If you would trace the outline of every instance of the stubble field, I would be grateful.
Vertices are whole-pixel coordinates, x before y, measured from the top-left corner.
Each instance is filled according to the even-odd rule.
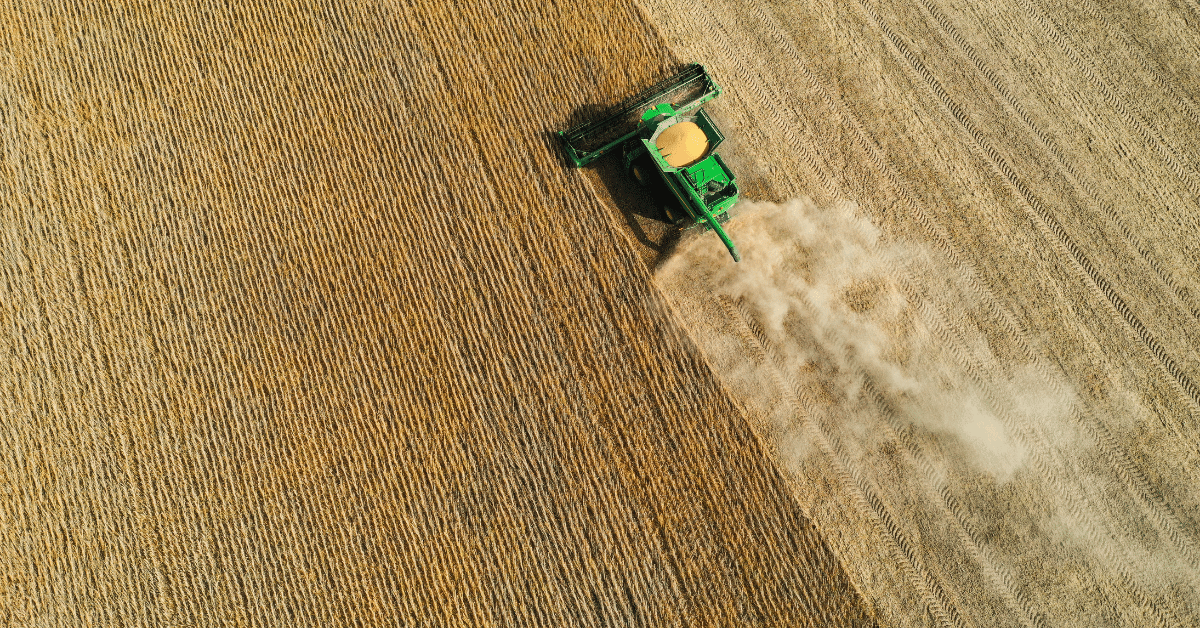
[[[885,624],[958,626],[1191,625],[1200,606],[1200,491],[1198,279],[1198,132],[1196,6],[1166,3],[1125,7],[1086,3],[970,3],[917,1],[887,6],[864,2],[784,4],[645,2],[651,21],[680,56],[707,59],[732,95],[711,108],[737,143],[735,167],[769,182],[757,203],[746,203],[731,230],[747,261],[734,271],[712,238],[685,239],[656,277],[794,485],[795,491]]]
[[[919,1],[889,9],[865,2],[842,4],[542,3],[178,4],[85,8],[55,2],[0,8],[3,268],[0,346],[0,623],[7,625],[1034,625],[1181,625],[1197,620],[1197,267],[1197,9],[1194,5],[1051,6],[1023,0],[977,7]],[[662,246],[671,235],[631,213],[639,194],[610,173],[567,170],[551,133],[667,74],[681,61],[704,61],[728,91],[712,105],[749,201],[731,227],[748,260],[735,271],[700,237]]]

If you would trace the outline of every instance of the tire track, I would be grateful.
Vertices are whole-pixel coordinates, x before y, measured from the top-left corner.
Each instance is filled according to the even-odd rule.
[[[1052,454],[1059,450],[1037,430],[1029,429],[1005,409],[996,393],[977,373],[989,371],[989,366],[972,359],[958,349],[964,344],[964,334],[942,310],[930,306],[929,301],[921,300],[925,321],[954,356],[955,360],[972,378],[985,395],[992,407],[1001,408],[1001,417],[1006,419],[1006,425],[1021,436],[1022,441],[1033,451],[1043,450],[1051,452],[1051,461],[1060,468],[1074,467],[1074,473],[1069,476],[1086,477],[1086,472],[1074,465],[1074,456],[1067,454]],[[1168,534],[1175,543],[1175,550],[1180,552],[1191,567],[1200,573],[1200,552],[1196,552],[1195,545],[1179,531],[1186,529],[1176,517],[1174,511],[1151,486],[1109,435],[1109,448],[1099,433],[1088,432],[1096,439],[1101,454],[1110,459],[1110,465],[1144,513],[1154,520],[1159,531]],[[1096,425],[1107,435],[1108,428],[1075,405],[1072,409],[1072,419],[1084,429]],[[1084,512],[1100,512],[1098,505],[1085,496],[1084,507],[1072,511],[1077,520]],[[1044,379],[1058,395],[1064,393],[1061,382],[1052,377]],[[1126,553],[1121,563],[1110,560],[1116,564],[1140,564]],[[1033,359],[1039,370],[1049,369],[1040,360]],[[1109,534],[1109,538],[1121,547],[1120,539]],[[1139,587],[1139,594],[1146,599],[1150,598]],[[1132,582],[1127,573],[1122,572],[1124,578]],[[1049,463],[1043,460],[1043,468],[1049,468]],[[1124,472],[1134,477],[1123,477]]]
[[[955,532],[961,546],[965,547],[1017,618],[1022,626],[1044,628],[1046,624],[1042,613],[1035,610],[1027,595],[1016,585],[1010,572],[1001,566],[984,543],[980,542],[978,533],[961,504],[949,490],[949,485],[928,459],[914,440],[911,427],[902,425],[896,416],[894,410],[868,377],[864,386],[867,395],[874,401],[877,410],[885,419],[885,426],[889,435],[904,446],[907,456],[920,471],[932,490],[940,499],[938,506],[943,517],[947,517],[956,524]]]
[[[776,35],[776,41],[793,61],[792,65],[799,70],[812,90],[818,93],[828,109],[854,131],[852,138],[857,146],[866,153],[879,172],[885,177],[899,197],[900,202],[924,229],[938,249],[953,262],[953,266],[961,269],[971,269],[970,265],[964,262],[965,257],[948,233],[925,212],[899,174],[900,170],[869,138],[868,134],[860,121],[841,100],[833,97],[830,90],[810,68],[805,58],[781,36]],[[983,304],[990,316],[1006,333],[1007,337],[1021,347],[1030,358],[1037,358],[1038,354],[1029,346],[1026,340],[1028,333],[1007,308],[1001,305],[993,293],[984,287],[975,272],[966,270],[967,289],[976,302]],[[774,19],[764,14],[758,4],[750,8],[761,24],[774,24]],[[834,187],[830,179],[826,177],[825,182],[832,194],[836,194],[839,188]],[[786,30],[776,25],[770,32],[777,34]],[[827,172],[822,167],[819,172]]]
[[[1088,410],[1080,410],[1077,405],[1071,413],[1075,422],[1096,440],[1096,445],[1104,457],[1108,459],[1115,473],[1142,509],[1155,523],[1156,528],[1169,537],[1177,550],[1182,553],[1193,568],[1200,572],[1200,552],[1195,544],[1184,531],[1189,528],[1180,519],[1175,510],[1150,483],[1137,465],[1133,463],[1105,425]],[[967,359],[966,354],[956,351],[963,341],[953,342],[952,337],[961,339],[966,336],[950,322],[952,318],[930,304],[928,300],[921,296],[913,284],[904,282],[902,286],[911,302],[920,303],[927,320],[937,322],[932,327],[943,334],[942,338],[945,345],[955,351],[957,362],[974,374],[974,369],[986,370],[988,365],[975,363]],[[1051,368],[1022,341],[1019,345],[1026,357],[1041,370],[1045,371]],[[1067,392],[1057,378],[1049,378],[1045,380],[1060,397]],[[977,378],[976,382],[982,386],[984,382]]]
[[[1200,1],[1196,0],[1181,0],[1181,2],[1187,6],[1197,18],[1200,18]]]
[[[1175,97],[1193,123],[1200,125],[1200,108],[1190,96],[1179,92],[1174,83],[1163,78],[1160,71],[1155,69],[1151,62],[1145,58],[1139,47],[1131,43],[1128,36],[1119,29],[1114,29],[1110,27],[1111,20],[1103,13],[1093,0],[1085,0],[1070,6],[1082,7],[1094,22],[1104,25],[1107,36],[1106,41],[1118,41],[1146,74],[1150,76],[1159,87],[1168,91]],[[1068,35],[1070,31],[1064,30]]]
[[[936,246],[959,268],[969,268],[964,256],[947,230],[929,216],[900,174],[900,168],[874,143],[858,118],[840,98],[835,98],[832,91],[811,69],[808,61],[783,37],[778,35],[778,42],[793,61],[792,66],[800,70],[810,89],[817,93],[827,108],[854,132],[852,138],[856,146],[867,155],[878,172],[883,175],[908,213],[916,219]],[[1024,333],[1009,311],[1000,305],[994,294],[984,287],[973,273],[968,278],[971,293],[979,302],[988,304],[989,310],[1011,338],[1019,339]],[[750,8],[757,19],[764,24],[777,23],[774,19],[764,14],[760,6],[755,4]],[[834,185],[830,176],[826,181],[830,194],[835,195],[843,188]],[[776,26],[770,30],[776,34],[782,32],[783,28]]]
[[[1108,565],[1116,571],[1124,588],[1135,600],[1158,618],[1158,624],[1162,627],[1183,625],[1169,608],[1165,608],[1148,595],[1124,566],[1140,563],[1125,550],[1118,555],[1110,547],[1115,546],[1124,550],[1124,545],[1114,533],[1100,531],[1086,513],[1103,511],[1086,496],[1078,497],[1059,480],[1059,474],[1053,472],[1054,468],[1071,469],[1070,477],[1087,477],[1087,473],[1078,467],[1073,460],[1061,454],[1055,455],[1057,449],[1036,431],[1029,428],[1010,413],[990,385],[978,375],[988,370],[988,365],[976,362],[958,349],[963,343],[961,332],[957,331],[944,314],[929,307],[927,301],[921,300],[924,321],[942,342],[942,346],[949,350],[956,362],[973,381],[1008,429],[1019,437],[1032,458],[1038,477],[1049,482],[1054,488],[1053,494],[1066,498],[1067,509],[1075,521],[1085,526],[1087,536],[1093,543],[1092,550],[1100,552]],[[1074,408],[1073,413],[1079,423],[1078,410]],[[1183,544],[1181,548],[1187,552],[1189,545]],[[1194,556],[1189,558],[1195,568]],[[912,289],[908,284],[906,292]],[[1111,541],[1111,546],[1103,541]]]
[[[1095,85],[1102,96],[1121,116],[1128,124],[1132,125],[1145,142],[1156,149],[1172,171],[1195,197],[1200,197],[1200,183],[1196,182],[1200,175],[1195,168],[1189,166],[1176,154],[1174,149],[1157,133],[1141,115],[1135,115],[1130,112],[1124,102],[1114,94],[1111,86],[1105,81],[1097,76],[1090,64],[1084,61],[1078,51],[1073,48],[1065,35],[1040,6],[1039,0],[1017,0],[1030,18],[1038,22],[1046,33],[1067,55],[1079,70]]]
[[[1051,473],[1052,465],[1062,468],[1070,467],[1070,462],[1059,455],[1048,461],[1041,452],[1052,452],[1056,449],[1041,437],[1028,429],[1007,410],[991,384],[978,374],[991,370],[989,366],[969,358],[960,348],[967,344],[964,335],[940,309],[935,309],[929,300],[920,296],[906,273],[900,284],[910,302],[918,304],[923,319],[956,361],[971,378],[1011,432],[1020,436],[1020,440],[1036,458],[1035,463],[1039,476],[1048,479],[1054,484],[1056,494],[1068,494],[1056,475]],[[1151,516],[1159,530],[1167,534],[1195,570],[1198,564],[1194,546],[1179,531],[1180,526],[1172,510],[1161,498],[1154,500],[1146,494],[1151,492],[1147,484],[1139,483],[1125,474],[1137,473],[1115,464],[1115,471],[1144,512]],[[1139,563],[1126,553],[1119,557],[1107,550],[1104,557],[1109,564],[1116,565],[1122,583],[1132,597],[1160,619],[1159,625],[1181,625],[1170,610],[1155,602],[1120,565]],[[1088,534],[1094,540],[1108,539],[1121,548],[1121,541],[1117,536],[1100,532],[1085,517],[1086,513],[1098,511],[1097,506],[1085,497],[1082,505],[1073,497],[1068,504],[1069,512],[1078,521],[1089,523]],[[951,510],[972,542],[986,552],[985,546],[977,540],[965,515],[955,507],[953,496],[943,496],[947,507]],[[1007,572],[999,572],[993,578],[1014,589],[1014,603],[1027,603],[1028,597],[1019,593]],[[895,420],[890,407],[877,391],[874,397],[886,411],[891,429],[899,435],[905,431]],[[1023,619],[1045,625],[1042,616],[1026,606],[1020,606]],[[1116,459],[1125,455],[1111,443],[1100,443],[1104,456]],[[1076,406],[1072,411],[1073,419],[1086,428],[1086,423]],[[1058,394],[1064,392],[1056,378],[1046,378]],[[926,460],[921,469],[931,478],[931,468]],[[1077,469],[1075,475],[1082,476],[1083,472]]]
[[[840,92],[836,86],[830,90],[813,89],[813,84],[821,88],[821,80],[810,69],[810,63],[806,61],[795,62],[801,55],[787,49],[792,42],[782,35],[788,30],[772,23],[769,18],[764,20],[762,8],[756,7],[747,10],[767,27],[761,28],[762,46],[772,45],[775,49],[770,51],[786,61],[779,66],[770,68],[777,72],[790,58],[796,68],[794,75],[788,72],[787,79],[800,78],[798,90],[807,89],[818,96],[821,104],[804,113],[811,119],[829,120],[830,128],[840,123],[848,133],[838,139],[842,141],[842,148],[860,151],[868,158],[856,163],[854,159],[842,159],[849,162],[850,168],[824,168],[823,163],[829,163],[838,157],[831,157],[819,146],[811,152],[804,153],[804,160],[807,166],[819,174],[820,183],[834,194],[854,186],[858,181],[859,172],[851,172],[852,168],[873,167],[880,175],[881,188],[890,196],[885,202],[886,212],[896,208],[913,208],[912,214],[922,229],[931,234],[936,247],[956,262],[965,258],[960,254],[961,250],[939,225],[920,212],[920,206],[910,194],[910,185],[895,174],[901,171],[864,131],[860,120],[852,113],[846,113],[847,105],[836,96],[829,96]],[[1102,453],[1108,458],[1123,459],[1127,464],[1114,466],[1110,472],[1121,477],[1121,481],[1131,490],[1133,499],[1139,501],[1139,507],[1147,510],[1148,517],[1168,538],[1178,531],[1177,523],[1179,518],[1169,504],[1164,503],[1161,496],[1145,479],[1145,475],[1138,473],[1129,456],[1117,448],[1115,442],[1109,437],[1107,447],[1102,446]],[[1036,342],[1016,319],[1009,309],[998,304],[994,295],[981,289],[981,279],[967,267],[967,274],[964,292],[986,297],[980,299],[980,306],[997,324],[997,329],[1003,329],[1021,351],[1036,360],[1040,368],[1045,368],[1046,361],[1030,347],[1030,342]],[[1163,609],[1143,591],[1129,573],[1120,576],[1112,588],[1122,591],[1121,596],[1127,595],[1136,602],[1138,611],[1144,611],[1147,619],[1156,625],[1169,625],[1176,620],[1170,609]],[[1153,272],[1179,297],[1179,286],[1164,269],[1163,265],[1150,254],[1143,242],[1137,241],[1137,248],[1139,253]],[[747,72],[757,79],[767,70],[750,63],[742,63],[737,66],[741,69],[732,76],[745,81]],[[738,28],[749,28],[741,24],[730,26],[729,20],[723,20],[719,28],[705,28],[703,32],[721,32],[714,37],[723,37],[725,33],[736,33]],[[1063,507],[1068,512],[1076,512],[1072,517],[1079,518],[1079,514],[1086,514],[1079,504],[1091,503],[1086,500],[1080,501],[1078,495],[1071,498],[1077,502]],[[821,135],[821,129],[816,124],[800,129],[801,134],[811,134],[815,140],[827,139],[828,133]],[[1194,554],[1188,547],[1187,539],[1176,534],[1172,541],[1185,555]],[[1098,543],[1103,542],[1108,534],[1094,527],[1085,534]],[[760,99],[777,96],[779,91],[759,89],[752,92]],[[1051,152],[1060,162],[1067,163],[1060,147],[1052,144],[1047,145],[1058,153]],[[1075,184],[1082,186],[1088,182],[1080,180],[1078,169],[1073,164],[1070,174],[1076,179]],[[1077,414],[1072,417],[1073,421],[1100,420],[1091,415]],[[773,112],[778,110],[779,106],[767,106],[768,100],[760,100],[763,110]],[[1058,467],[1043,457],[1040,463],[1043,470]],[[784,104],[798,102],[798,97],[785,93]],[[1033,126],[1036,135],[1045,142],[1045,131]],[[1104,440],[1095,430],[1087,430],[1098,442]],[[993,82],[993,88],[1000,82],[994,73],[987,79]],[[1140,346],[1128,345],[1134,355],[1140,354]],[[1128,232],[1128,226],[1123,222],[1117,223],[1119,230]],[[1195,317],[1196,306],[1183,302]],[[1111,215],[1116,210],[1106,204],[1104,212]],[[1095,286],[1084,286],[1089,289],[1081,294],[1095,293]],[[1079,187],[1094,196],[1094,187]],[[1071,277],[1076,273],[1070,272],[1066,277],[1066,283],[1072,284]],[[964,520],[963,527],[970,533],[970,523]],[[713,45],[714,49],[718,48],[727,50],[728,46]],[[754,40],[756,46],[760,43],[752,34],[748,39]],[[1061,492],[1065,487],[1059,481],[1057,490]],[[1028,118],[1028,114],[1022,110],[1018,115]],[[745,321],[746,326],[753,326],[753,320]],[[1041,229],[1043,236],[1054,235],[1052,231],[1048,234]],[[944,496],[948,508],[954,508]],[[1053,237],[1045,237],[1046,241],[1053,242]],[[1022,120],[1029,127],[1031,120]],[[831,114],[826,119],[824,109]],[[818,400],[812,401],[819,406],[822,402]],[[1109,307],[1117,309],[1109,300]],[[802,102],[807,105],[810,101],[806,99]],[[1131,341],[1136,334],[1129,334]],[[989,394],[997,395],[993,389]],[[1087,279],[1087,273],[1080,273]],[[1022,198],[1018,190],[1017,198]],[[861,54],[857,51],[849,54]],[[887,526],[881,523],[885,531]],[[1168,398],[1174,393],[1167,393]],[[813,164],[815,158],[819,163]],[[890,184],[891,189],[884,187]],[[871,499],[866,502],[870,506]],[[699,24],[694,21],[689,24]],[[1143,339],[1137,336],[1139,342]]]
[[[897,176],[898,169],[878,151],[873,143],[866,141],[867,134],[856,117],[837,105],[832,96],[793,49],[789,51],[810,87],[819,94],[828,107],[854,129],[857,142],[872,158],[876,165],[894,185],[908,209],[934,238],[939,247],[960,269],[967,266],[960,261],[962,257],[945,232],[935,226]],[[1181,550],[1187,551],[1190,544],[1178,530],[1183,527],[1168,504],[1156,495],[1147,483],[1136,481],[1139,476],[1120,474],[1130,490],[1138,497],[1140,502],[1153,505],[1154,509],[1151,516]],[[987,308],[993,319],[1001,324],[1008,336],[1032,358],[1037,355],[1025,341],[1026,334],[1012,318],[1010,313],[999,305],[994,296],[979,285],[978,279],[971,273],[968,284],[974,297]],[[823,180],[832,194],[836,190],[826,170],[813,162],[814,170],[823,174]],[[1114,459],[1128,459],[1123,452],[1105,446],[1105,454]],[[756,18],[766,24],[769,18],[756,5],[753,9]],[[801,143],[797,150],[811,163],[812,155]],[[777,35],[777,45],[786,46],[782,37]],[[779,34],[782,28],[772,28],[771,33]],[[992,72],[988,80],[999,83]]]
[[[1117,471],[1118,475],[1146,512],[1154,521],[1157,528],[1168,535],[1177,550],[1181,552],[1191,566],[1200,573],[1200,548],[1186,532],[1191,527],[1184,524],[1176,511],[1151,484],[1139,466],[1134,463],[1105,425],[1089,411],[1080,413],[1078,420],[1096,439],[1103,454]]]
[[[1101,202],[1091,186],[1081,179],[1050,137],[1033,123],[1029,116],[1000,82],[994,72],[982,62],[974,51],[948,22],[945,16],[939,12],[926,0],[919,1],[943,29],[960,47],[980,72],[986,76],[993,87],[1054,157],[1058,165],[1071,176],[1072,180],[1100,204],[1112,222],[1120,227],[1124,237],[1135,244],[1142,256],[1165,284],[1173,290],[1178,298],[1188,306],[1193,316],[1200,321],[1200,311],[1188,305],[1181,290],[1148,253],[1119,217],[1111,205]],[[1178,530],[1184,528],[1174,510],[1135,468],[1100,421],[1090,415],[1085,421],[1090,426],[1105,454],[1121,469],[1121,476],[1130,490],[1148,507],[1163,531],[1170,536],[1180,550],[1188,554],[1195,567],[1199,552]],[[1033,351],[1022,343],[1023,349],[1030,358],[1034,357]]]
[[[1137,336],[1159,365],[1172,379],[1174,385],[1191,404],[1194,411],[1200,411],[1200,390],[1165,351],[1156,339],[1071,239],[1066,231],[1035,195],[1022,183],[1008,163],[969,120],[961,107],[952,100],[942,85],[865,0],[859,0],[860,5],[891,44],[896,53],[905,59],[911,68],[935,94],[943,107],[974,142],[975,146],[989,159],[992,166],[1010,188],[1017,192],[1036,218],[1041,229],[1068,252],[1070,258],[1081,272],[1105,298],[1118,315]]]
[[[751,355],[763,357],[779,387],[787,392],[789,405],[794,409],[793,414],[814,440],[824,457],[835,463],[835,472],[844,486],[856,489],[852,497],[863,512],[870,513],[890,544],[889,552],[902,561],[903,567],[915,589],[920,592],[927,602],[933,615],[941,626],[965,627],[963,617],[937,578],[926,568],[914,542],[897,522],[871,482],[856,472],[839,437],[821,428],[817,419],[819,404],[802,391],[791,375],[778,367],[779,362],[769,339],[742,305],[725,296],[719,296],[718,300],[729,316],[744,331],[740,335],[750,348]]]
[[[1014,113],[1036,137],[1040,143],[1054,158],[1061,171],[1066,172],[1072,184],[1081,189],[1100,207],[1111,222],[1117,226],[1124,239],[1132,244],[1142,258],[1165,286],[1167,286],[1193,318],[1200,322],[1200,309],[1162,266],[1120,217],[1113,205],[1103,201],[1093,185],[1081,177],[1051,136],[1035,124],[1030,116],[1002,83],[993,69],[984,64],[976,51],[971,47],[943,13],[936,9],[929,0],[919,0],[920,4],[946,34],[960,49]]]

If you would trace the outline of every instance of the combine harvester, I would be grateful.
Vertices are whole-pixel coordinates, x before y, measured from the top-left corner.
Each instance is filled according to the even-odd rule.
[[[721,90],[701,64],[692,64],[676,75],[628,101],[607,117],[558,133],[564,143],[567,154],[576,167],[581,167],[620,147],[626,168],[641,184],[678,203],[666,202],[664,208],[670,221],[684,227],[701,226],[716,232],[736,262],[741,260],[737,248],[721,226],[728,220],[727,212],[738,200],[738,191],[733,174],[715,150],[724,139],[709,116],[699,107],[720,94]]]

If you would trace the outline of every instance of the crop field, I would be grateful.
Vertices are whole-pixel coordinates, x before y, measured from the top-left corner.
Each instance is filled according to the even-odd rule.
[[[1029,0],[804,3],[643,1],[289,2],[6,3],[0,13],[0,626],[870,626],[1186,625],[1200,621],[1200,324],[1200,79],[1200,7],[1192,0],[1107,5]],[[727,92],[710,105],[746,199],[729,227],[746,260],[734,267],[712,234],[678,234],[643,217],[644,197],[611,163],[583,172],[568,168],[553,135],[692,61],[704,62]]]

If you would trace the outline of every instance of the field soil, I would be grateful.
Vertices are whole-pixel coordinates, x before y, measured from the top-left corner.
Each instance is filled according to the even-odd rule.
[[[679,64],[631,4],[519,3],[156,3],[114,7],[66,2],[10,3],[0,9],[0,278],[0,624],[7,626],[587,626],[872,625],[870,613],[733,402],[667,306],[635,244],[578,171],[568,168],[552,134],[660,78]]]
[[[726,91],[709,109],[731,141],[722,154],[753,187],[728,229],[746,260],[735,269],[713,234],[687,234],[666,255],[642,246],[656,279],[792,484],[795,495],[825,534],[882,624],[908,626],[1180,626],[1200,621],[1200,255],[1200,82],[1191,70],[1200,60],[1195,2],[1108,3],[1017,0],[977,3],[929,0],[894,3],[714,3],[647,0],[638,4],[676,55],[706,62]]]

